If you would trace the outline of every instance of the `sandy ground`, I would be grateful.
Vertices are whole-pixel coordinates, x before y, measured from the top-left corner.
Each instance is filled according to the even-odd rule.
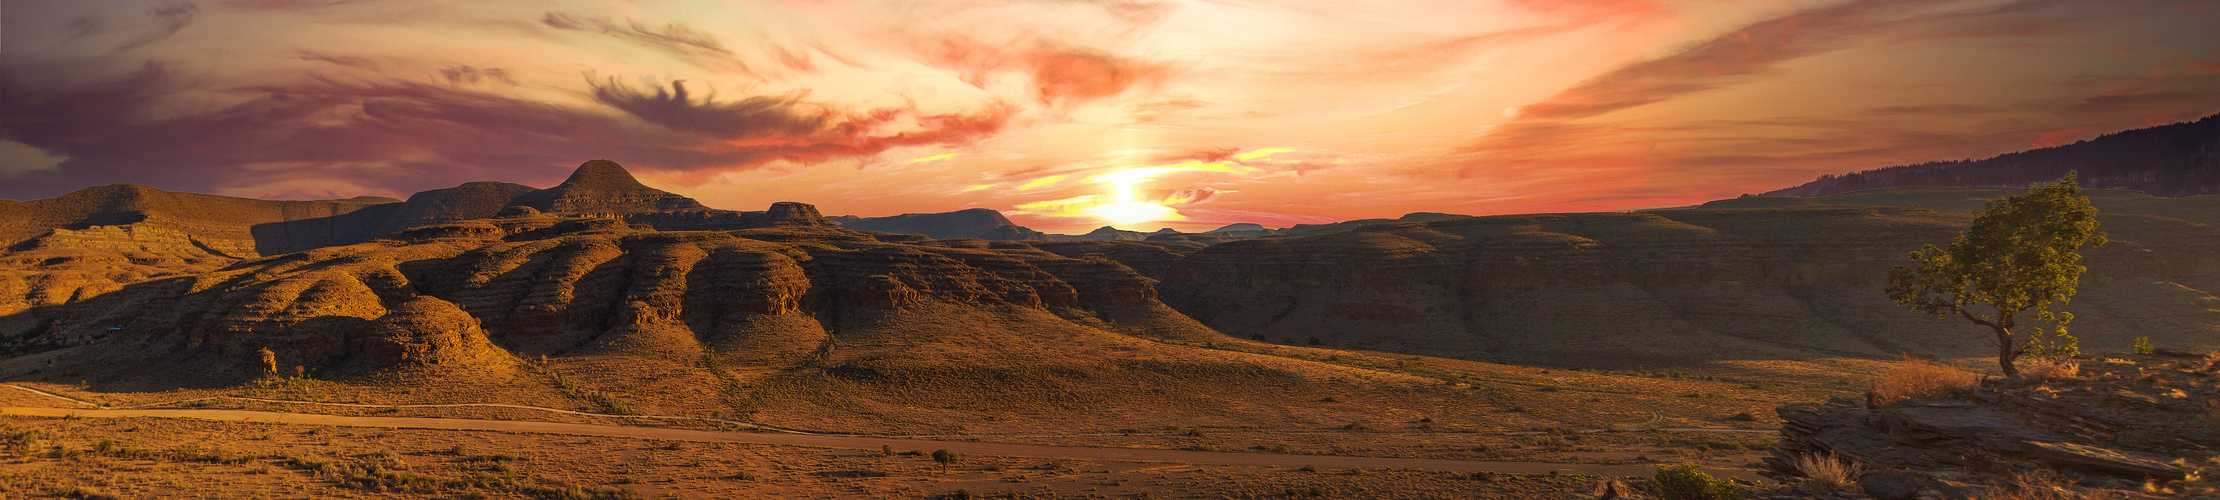
[[[960,449],[980,455],[1069,460],[1155,462],[1224,466],[1357,468],[1364,469],[1413,469],[1467,473],[1480,472],[1520,474],[1578,474],[1616,476],[1643,476],[1654,472],[1654,467],[1634,465],[1572,464],[1252,453],[1136,448],[1108,448],[984,442],[762,432],[740,432],[548,422],[433,418],[348,416],[230,410],[86,409],[26,408],[0,408],[9,415],[92,418],[154,417],[330,426],[491,431],[727,443],[743,443],[845,449]],[[1757,480],[1755,474],[1744,471],[1721,471],[1726,474]]]
[[[1559,498],[1600,481],[1580,470],[1648,475],[1650,468],[1094,448],[710,431],[553,423],[279,414],[196,409],[152,418],[154,410],[64,410],[48,408],[9,408],[0,421],[0,498],[748,498],[1069,498]],[[967,455],[944,470],[929,455],[940,448]],[[1493,468],[1518,469],[1528,474],[1473,473]]]

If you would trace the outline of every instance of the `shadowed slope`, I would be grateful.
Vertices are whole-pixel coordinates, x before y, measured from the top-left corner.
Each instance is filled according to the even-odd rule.
[[[1990,349],[1965,324],[1919,316],[1888,301],[1882,291],[1887,270],[1923,243],[1944,243],[1971,221],[1972,214],[1901,207],[1829,206],[1807,201],[1762,202],[1779,208],[1671,210],[1645,213],[1522,215],[1377,225],[1342,234],[1240,241],[1211,246],[1175,263],[1159,287],[1164,302],[1229,335],[1296,342],[1315,337],[1330,345],[1526,364],[1593,367],[1668,366],[1707,360],[1886,356],[1905,351],[1935,355],[1978,355]],[[2161,344],[2211,347],[2220,323],[2220,232],[2203,223],[2152,214],[2106,214],[2099,219],[2113,244],[2086,251],[2090,271],[2069,310],[2078,316],[2073,329],[2086,346],[2126,346],[2129,338],[2147,336]],[[2196,217],[2210,199],[2146,200],[2148,210]],[[1736,200],[1715,205],[1740,207],[1757,201]]]

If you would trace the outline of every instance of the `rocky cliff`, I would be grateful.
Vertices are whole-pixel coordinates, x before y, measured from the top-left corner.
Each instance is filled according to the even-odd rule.
[[[1949,397],[1887,403],[1840,398],[1824,403],[1800,403],[1780,407],[1781,439],[1765,462],[1777,472],[1792,477],[1799,474],[1793,462],[1807,456],[1833,456],[1860,464],[1870,471],[1857,481],[1871,498],[1893,500],[1940,496],[1951,498],[2025,498],[2004,495],[2032,486],[2026,478],[2055,478],[2082,486],[2117,490],[2090,494],[2084,498],[2205,498],[2220,492],[2198,478],[2216,470],[2210,450],[2220,445],[2220,428],[2210,421],[2217,390],[2209,384],[2220,364],[2206,355],[2172,350],[2160,355],[2114,354],[2080,359],[2049,380],[1990,379],[1976,387],[1960,388]],[[2143,497],[2129,492],[2155,493],[2159,496]]]

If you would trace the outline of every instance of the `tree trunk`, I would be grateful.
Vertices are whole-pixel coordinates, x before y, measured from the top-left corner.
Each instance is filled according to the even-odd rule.
[[[2015,363],[2018,352],[2014,336],[2007,326],[1993,324],[1989,326],[1994,330],[1997,337],[1998,353],[1998,358],[2003,375],[2007,377],[2012,377],[2018,374]]]

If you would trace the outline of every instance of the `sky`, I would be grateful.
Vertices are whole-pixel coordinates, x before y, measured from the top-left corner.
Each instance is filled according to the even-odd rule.
[[[1472,214],[1609,211],[1682,206],[1797,185],[1814,177],[1923,161],[1984,157],[2220,113],[2220,3],[2207,0],[1377,0],[1167,0],[735,1],[7,0],[0,3],[0,198],[27,201],[114,182],[270,200],[396,196],[486,179],[550,187],[588,159],[617,160],[647,184],[732,210],[761,210],[776,201],[812,202],[828,215],[879,216],[990,207],[1034,229],[1072,234],[1098,228],[1203,230],[1241,221],[1277,226],[1433,212]]]

